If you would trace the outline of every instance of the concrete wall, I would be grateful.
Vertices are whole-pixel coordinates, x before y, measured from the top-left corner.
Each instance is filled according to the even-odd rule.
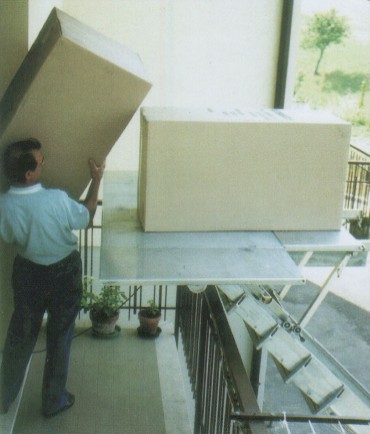
[[[28,50],[28,0],[4,0],[0,2],[0,51],[2,54],[2,60],[0,64],[0,98],[4,93],[12,78],[22,61]],[[0,239],[0,350],[3,345],[8,324],[12,310],[12,302],[11,277],[12,263],[14,255],[13,249],[6,245]]]

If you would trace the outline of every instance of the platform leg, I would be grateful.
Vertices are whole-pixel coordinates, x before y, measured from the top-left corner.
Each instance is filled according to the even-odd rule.
[[[302,327],[306,327],[306,326],[312,317],[319,307],[329,291],[328,285],[334,275],[344,268],[352,257],[352,253],[347,253],[336,265],[330,273],[324,283],[320,288],[320,292],[315,298],[302,316],[298,323]]]

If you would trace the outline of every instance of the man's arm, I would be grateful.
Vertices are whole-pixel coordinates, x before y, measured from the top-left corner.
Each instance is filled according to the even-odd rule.
[[[91,178],[92,178],[89,189],[87,193],[85,201],[83,203],[88,210],[90,214],[90,221],[89,226],[91,226],[97,208],[98,200],[98,194],[101,181],[104,172],[105,166],[105,161],[98,167],[94,159],[89,160],[91,174]]]

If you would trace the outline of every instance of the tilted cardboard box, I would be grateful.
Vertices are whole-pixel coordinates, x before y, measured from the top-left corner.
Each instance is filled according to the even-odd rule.
[[[327,114],[315,112],[292,112],[281,110],[260,110],[243,113],[239,111],[227,112],[148,107],[141,110],[141,140],[138,207],[140,220],[145,231],[210,231],[243,230],[340,230],[341,224],[350,137],[350,124]]]
[[[105,158],[139,107],[151,86],[141,60],[138,55],[57,9],[53,9],[36,40],[13,79],[0,104],[0,144],[1,150],[8,143],[30,137],[34,137],[41,141],[46,162],[43,177],[45,186],[62,188],[75,198],[79,198],[90,180],[88,160],[91,156],[100,162]]]

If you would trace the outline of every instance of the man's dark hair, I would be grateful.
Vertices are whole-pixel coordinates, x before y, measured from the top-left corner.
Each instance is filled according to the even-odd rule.
[[[25,183],[25,175],[28,170],[34,171],[37,166],[37,162],[32,152],[32,151],[41,149],[41,144],[38,140],[31,138],[28,139],[9,144],[6,148],[3,157],[3,163],[5,175],[11,183]]]

